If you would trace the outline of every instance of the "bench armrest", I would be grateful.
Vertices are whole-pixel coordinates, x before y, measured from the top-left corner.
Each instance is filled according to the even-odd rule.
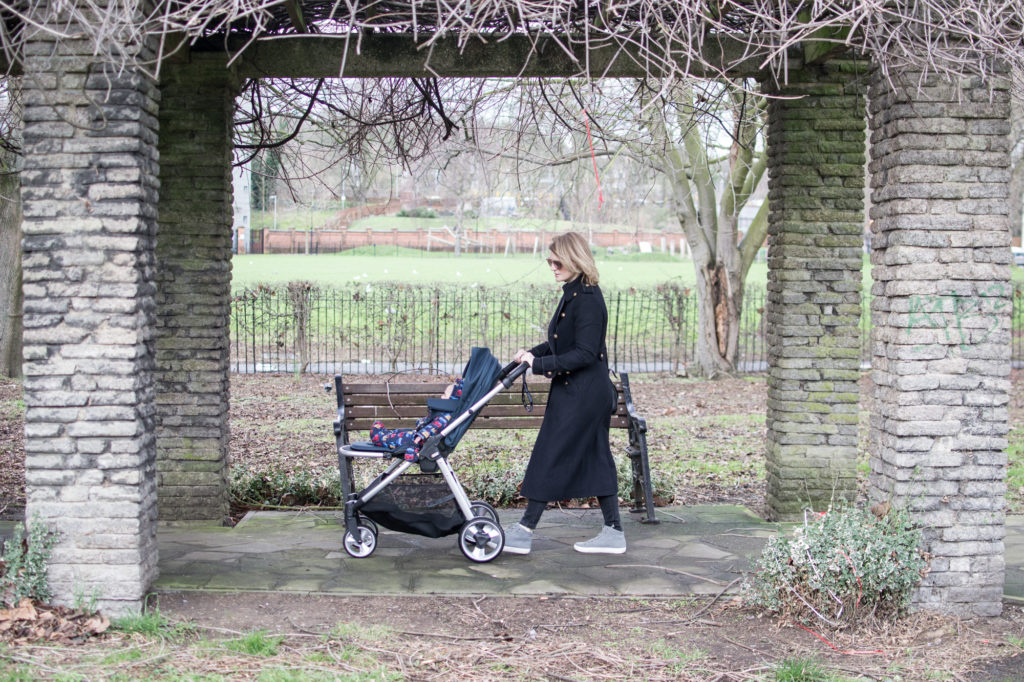
[[[646,420],[637,413],[633,402],[627,373],[620,373],[619,376],[629,423],[628,430],[629,447],[627,452],[630,458],[633,478],[633,512],[646,513],[646,518],[642,519],[643,523],[655,524],[659,522],[655,517],[653,494],[646,438],[647,427]]]

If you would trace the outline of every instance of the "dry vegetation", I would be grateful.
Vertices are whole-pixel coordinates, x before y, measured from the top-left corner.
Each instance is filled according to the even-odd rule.
[[[593,680],[805,680],[996,681],[1016,679],[1024,636],[1024,615],[1018,605],[1008,604],[1001,618],[967,620],[917,613],[902,621],[837,632],[807,629],[794,623],[759,618],[734,601],[704,599],[660,600],[583,598],[362,598],[273,594],[188,594],[164,595],[149,617],[118,622],[106,634],[70,641],[0,644],[0,676],[4,679],[132,679],[281,680],[345,679],[368,680],[488,680],[511,679]]]

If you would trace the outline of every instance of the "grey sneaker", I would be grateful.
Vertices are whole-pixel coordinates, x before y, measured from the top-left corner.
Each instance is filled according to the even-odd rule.
[[[603,526],[599,534],[590,540],[583,542],[574,543],[574,549],[579,552],[593,554],[620,554],[625,553],[627,547],[624,532],[613,528],[610,526]]]
[[[516,523],[504,529],[505,541],[503,552],[515,554],[528,554],[531,549],[533,535],[532,531],[519,523]]]

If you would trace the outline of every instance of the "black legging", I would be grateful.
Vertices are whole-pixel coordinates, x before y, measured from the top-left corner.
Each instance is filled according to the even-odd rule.
[[[604,525],[609,526],[621,532],[622,528],[619,512],[619,504],[617,495],[597,496],[604,519]],[[546,508],[548,502],[529,499],[520,524],[532,530],[536,528],[542,514]]]

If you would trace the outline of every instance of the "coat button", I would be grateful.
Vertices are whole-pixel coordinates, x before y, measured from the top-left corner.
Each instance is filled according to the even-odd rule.
[[[565,312],[561,313],[560,317],[564,318],[567,315],[564,313]]]
[[[574,297],[578,295],[578,292],[574,292]]]
[[[553,338],[557,339],[558,337],[557,333],[553,335]]]
[[[568,381],[564,381],[564,385],[567,386],[569,385],[569,382]]]

